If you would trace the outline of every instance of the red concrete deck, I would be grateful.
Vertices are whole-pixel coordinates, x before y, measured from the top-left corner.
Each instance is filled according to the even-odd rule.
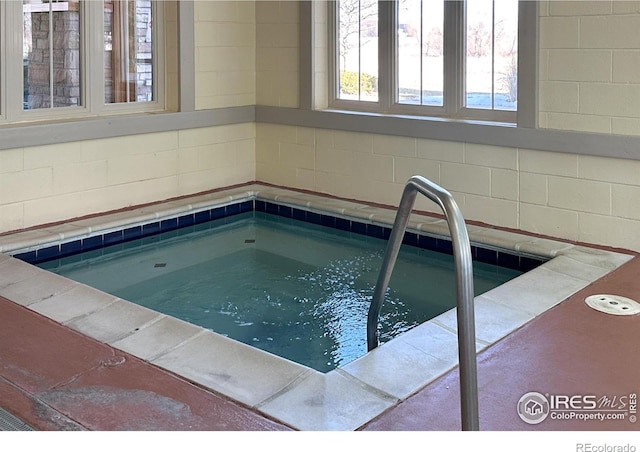
[[[288,430],[284,426],[258,413],[127,354],[82,335],[6,299],[0,297],[0,406],[37,430],[249,430]],[[607,292],[640,300],[640,259],[635,258],[615,271],[579,292],[481,353],[478,359],[480,406],[480,428],[486,430],[640,430],[640,423],[634,423],[630,409],[631,395],[640,392],[640,316],[616,316],[595,311],[585,305],[584,297]],[[362,430],[460,430],[458,373],[454,370],[365,425]],[[520,396],[531,391],[552,395],[608,397],[608,408],[627,413],[626,418],[619,420],[561,420],[548,418],[536,425],[529,425],[520,419],[516,410]]]
[[[220,396],[207,391],[139,359],[82,335],[12,302],[0,297],[0,406],[37,430],[181,430],[286,430],[287,428]]]

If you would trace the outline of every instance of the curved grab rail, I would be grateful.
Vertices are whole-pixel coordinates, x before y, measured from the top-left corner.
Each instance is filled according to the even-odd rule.
[[[449,226],[452,242],[456,276],[458,343],[460,381],[462,430],[479,430],[476,350],[475,346],[475,335],[473,273],[470,243],[464,220],[457,204],[450,193],[436,184],[421,176],[413,176],[408,181],[403,192],[376,285],[367,320],[367,339],[369,352],[378,346],[378,322],[383,301],[400,248],[413,206],[418,192],[426,196],[440,206],[444,213]]]

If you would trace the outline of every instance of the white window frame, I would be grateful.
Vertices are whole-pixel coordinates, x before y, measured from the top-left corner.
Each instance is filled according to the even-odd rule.
[[[164,26],[164,2],[160,0],[152,0],[153,16],[152,38],[154,47],[153,64],[153,101],[105,104],[104,75],[104,10],[102,1],[90,0],[81,0],[80,7],[81,27],[81,105],[65,107],[27,110],[23,109],[23,78],[22,47],[23,7],[22,0],[3,0],[0,12],[1,29],[0,42],[2,53],[0,57],[0,123],[15,123],[65,120],[108,115],[116,115],[165,111],[165,61]]]
[[[518,111],[510,111],[468,108],[464,107],[465,47],[464,1],[445,0],[444,44],[445,66],[444,107],[399,104],[395,102],[396,52],[396,1],[380,0],[378,4],[379,9],[378,52],[379,69],[378,102],[339,99],[337,31],[337,1],[330,1],[328,8],[328,51],[329,108],[333,109],[399,115],[406,115],[463,120],[469,120],[515,124],[527,127],[536,127],[535,111],[536,107],[535,92],[531,84],[535,79],[535,70],[537,66],[537,46],[527,41],[537,28],[537,18],[535,2],[527,1],[519,1],[518,36]]]

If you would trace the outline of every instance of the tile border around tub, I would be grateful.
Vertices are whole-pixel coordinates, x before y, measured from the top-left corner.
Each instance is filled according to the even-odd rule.
[[[19,250],[8,253],[14,257],[32,264],[38,264],[52,260],[67,257],[87,251],[93,251],[104,247],[123,243],[173,231],[204,223],[221,218],[233,217],[238,214],[253,211],[254,200],[249,201],[241,201],[224,206],[211,208],[174,217],[152,221],[118,230],[113,230],[73,240],[46,246],[22,252]]]
[[[332,226],[331,222],[327,224],[324,213],[330,213],[329,218],[337,218],[336,228],[341,229],[341,220],[351,221],[354,225],[352,232],[387,238],[395,217],[395,210],[368,206],[354,201],[349,201],[255,184],[246,186],[125,211],[70,221],[66,223],[0,235],[0,252],[14,256],[18,255],[31,263],[39,262],[52,256],[63,257],[78,251],[87,251],[120,241],[126,241],[174,230],[180,227],[196,224],[256,209],[261,212],[261,203],[278,205],[277,214],[285,217],[289,208],[293,219],[302,210],[305,214],[304,221]],[[506,267],[514,254],[525,256],[534,260],[534,266],[555,256],[557,252],[573,245],[558,241],[543,239],[471,225],[467,225],[472,247],[482,243],[481,248],[490,250],[480,259],[488,259],[488,263],[503,260]],[[416,237],[420,240],[419,247],[451,253],[448,225],[444,219],[413,213],[407,228],[406,242],[414,246]],[[500,239],[495,242],[492,231],[499,235],[510,235],[509,240]],[[41,250],[42,259],[38,259],[37,250]],[[503,254],[491,257],[494,251]],[[269,213],[275,213],[274,207],[270,207]],[[520,249],[519,244],[530,245]]]
[[[256,198],[249,200],[240,200],[224,206],[201,210],[133,226],[118,230],[110,230],[74,240],[47,245],[27,251],[17,250],[8,254],[28,263],[36,265],[113,245],[150,237],[178,230],[189,232],[189,227],[228,217],[230,222],[235,215],[251,212],[262,212],[326,227],[386,240],[390,237],[391,227],[360,221],[342,216],[329,215],[300,207],[294,207]],[[549,258],[532,257],[512,252],[471,244],[472,260],[526,272],[546,262]],[[406,230],[402,244],[452,255],[451,238],[433,235],[425,231],[421,232]]]
[[[217,334],[176,320],[183,334],[164,349],[159,351],[157,333],[168,334],[167,328],[153,328],[164,318],[162,314],[151,315],[141,307],[123,300],[106,297],[104,293],[27,264],[4,254],[0,254],[0,295],[66,325],[91,335],[96,321],[119,324],[121,318],[139,318],[141,323],[125,332],[119,331],[107,342],[113,346],[227,396],[296,429],[305,430],[354,430],[422,388],[457,365],[457,335],[454,309],[418,326],[344,366],[325,374],[225,338]],[[467,224],[471,242],[486,244],[490,249],[504,250],[552,259],[533,270],[476,298],[476,348],[481,351],[542,313],[621,265],[634,256]],[[110,215],[0,237],[0,252],[9,253],[28,248],[80,240],[98,234],[109,234],[118,229],[135,228],[151,221],[162,221],[187,213],[222,207],[243,200],[259,199],[318,213],[324,212],[370,225],[390,226],[396,212],[351,202],[255,184],[247,186]],[[427,232],[443,238],[447,235],[448,227],[443,219],[413,214],[408,225],[412,232]],[[82,298],[95,297],[96,302],[86,307],[75,303],[82,287]],[[72,305],[75,317],[56,320],[68,313],[65,307]],[[115,317],[104,318],[114,310],[118,311]]]
[[[254,208],[256,212],[262,212],[331,228],[381,239],[388,240],[391,234],[392,227],[350,219],[346,216],[327,215],[298,207],[293,207],[264,200],[256,199]],[[474,261],[500,266],[525,272],[537,267],[548,260],[548,258],[529,256],[513,252],[471,244],[471,254]],[[427,250],[435,251],[451,255],[453,251],[450,237],[445,237],[432,234],[426,231],[412,232],[408,227],[403,239],[403,244]]]

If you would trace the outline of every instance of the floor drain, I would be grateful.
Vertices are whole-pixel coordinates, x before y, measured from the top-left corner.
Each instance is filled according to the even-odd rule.
[[[601,312],[616,315],[634,315],[640,313],[640,304],[633,300],[622,296],[605,294],[591,295],[585,299],[585,303],[592,308]]]

